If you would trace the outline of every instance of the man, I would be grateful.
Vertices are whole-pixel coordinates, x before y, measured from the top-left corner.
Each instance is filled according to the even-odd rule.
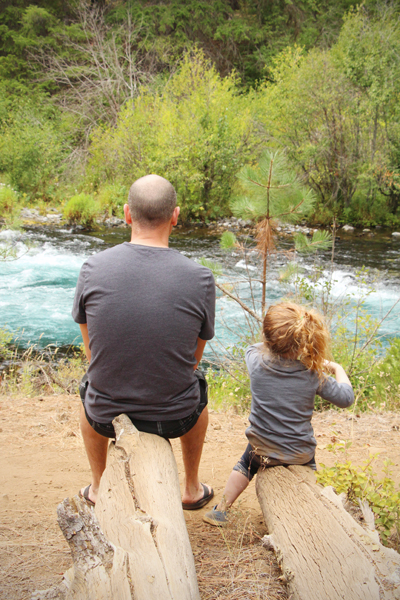
[[[182,500],[184,509],[201,509],[213,496],[213,490],[199,481],[198,470],[208,422],[206,381],[196,369],[201,359],[206,342],[214,336],[215,284],[211,271],[168,247],[169,236],[178,219],[180,209],[176,205],[176,193],[169,181],[156,175],[148,175],[133,182],[124,210],[126,222],[131,225],[131,240],[104,251],[88,259],[82,267],[77,284],[72,315],[80,326],[89,364],[81,414],[81,429],[92,473],[92,483],[80,492],[90,504],[95,504],[102,474],[105,468],[109,438],[114,438],[112,420],[121,413],[127,414],[138,430],[157,434],[167,438],[180,437],[185,471],[185,485]]]

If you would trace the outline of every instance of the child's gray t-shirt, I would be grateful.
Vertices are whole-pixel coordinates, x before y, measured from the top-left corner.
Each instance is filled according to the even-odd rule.
[[[129,413],[135,420],[168,421],[182,419],[194,412],[200,400],[199,385],[193,369],[195,362],[194,354],[198,338],[209,340],[214,336],[215,282],[211,271],[170,248],[144,246],[126,242],[90,257],[83,265],[78,279],[72,314],[77,323],[87,323],[90,341],[91,361],[88,372],[89,385],[85,397],[85,407],[89,416],[98,423],[108,423],[121,413]]]
[[[316,394],[337,406],[343,408],[350,406],[355,401],[352,387],[346,383],[339,383],[331,376],[321,382],[316,373],[309,370],[298,360],[289,360],[271,355],[262,342],[249,347],[246,351],[246,363],[250,376],[252,399],[251,405],[250,426],[246,431],[246,436],[257,453],[284,463],[297,464],[304,464],[311,460],[315,454],[316,442],[311,422]]]

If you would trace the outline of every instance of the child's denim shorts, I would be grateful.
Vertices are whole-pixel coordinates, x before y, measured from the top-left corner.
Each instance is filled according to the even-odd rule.
[[[274,459],[270,463],[268,457],[261,456],[256,454],[252,446],[248,444],[244,453],[237,463],[232,469],[239,472],[244,475],[251,481],[254,476],[257,472],[259,468],[271,468],[277,466],[283,466],[287,467],[291,463],[282,463]],[[315,455],[311,460],[303,465],[301,466],[308,466],[315,470],[316,470]]]

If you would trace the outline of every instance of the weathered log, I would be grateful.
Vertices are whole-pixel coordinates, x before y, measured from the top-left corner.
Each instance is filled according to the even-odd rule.
[[[357,523],[344,508],[341,500],[331,488],[322,488],[316,484],[314,472],[310,468],[302,466],[276,467],[259,471],[256,482],[256,490],[269,534],[263,539],[264,546],[274,549],[283,571],[283,577],[293,600],[400,600],[400,555],[394,551],[381,545],[376,531],[366,530]]]
[[[102,478],[96,506],[93,511],[81,498],[66,499],[58,508],[58,522],[70,546],[74,565],[64,576],[64,587],[37,593],[33,598],[64,598],[70,600],[200,600],[193,556],[183,514],[179,484],[177,465],[169,442],[157,436],[138,432],[126,415],[122,415],[113,421],[117,436],[116,443],[110,445],[108,464]]]

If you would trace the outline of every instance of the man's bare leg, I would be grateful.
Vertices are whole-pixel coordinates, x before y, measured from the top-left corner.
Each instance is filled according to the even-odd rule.
[[[180,438],[184,465],[185,473],[185,486],[182,498],[183,503],[194,503],[201,499],[204,495],[204,490],[199,480],[198,473],[203,446],[208,424],[208,410],[206,406],[203,410],[195,426],[187,433]]]
[[[92,473],[92,479],[91,486],[89,490],[89,498],[92,502],[96,503],[101,478],[106,466],[109,438],[102,436],[95,431],[87,421],[83,406],[82,405],[80,415],[80,425],[85,447]],[[81,491],[82,494],[84,488]]]

